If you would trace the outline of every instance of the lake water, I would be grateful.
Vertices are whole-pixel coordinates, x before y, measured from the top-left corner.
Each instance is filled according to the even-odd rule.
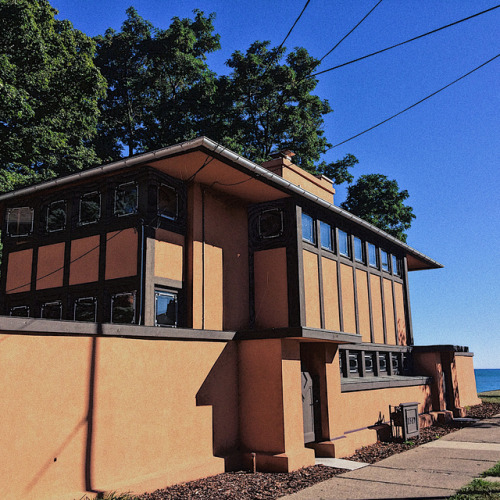
[[[500,390],[500,369],[474,369],[475,375],[477,391],[478,393],[487,391],[496,390]]]

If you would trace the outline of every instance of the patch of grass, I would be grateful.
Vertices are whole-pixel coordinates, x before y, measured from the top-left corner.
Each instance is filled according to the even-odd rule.
[[[480,393],[478,393],[478,397],[485,403],[500,403],[500,390],[496,390],[492,391],[487,391]]]
[[[500,477],[500,462],[499,462],[486,471],[484,471],[481,475],[482,477],[486,477],[490,476],[495,477]]]
[[[500,483],[493,483],[480,479],[474,479],[471,483],[460,489],[455,495],[452,496],[447,500],[500,500]]]

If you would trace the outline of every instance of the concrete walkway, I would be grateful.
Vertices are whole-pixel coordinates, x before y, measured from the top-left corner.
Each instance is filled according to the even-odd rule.
[[[323,500],[332,499],[393,499],[397,498],[414,499],[430,498],[435,499],[446,499],[481,473],[500,461],[500,414],[491,419],[480,421],[472,426],[447,435],[438,440],[390,457],[372,465],[347,472],[335,478],[323,482],[284,498],[292,500],[307,499]]]

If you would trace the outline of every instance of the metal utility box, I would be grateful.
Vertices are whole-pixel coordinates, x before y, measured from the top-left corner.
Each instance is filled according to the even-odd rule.
[[[410,438],[414,438],[419,436],[419,427],[418,404],[417,402],[409,402],[407,403],[402,403],[398,406],[390,407],[391,426],[393,430],[393,436],[402,437],[404,441]]]

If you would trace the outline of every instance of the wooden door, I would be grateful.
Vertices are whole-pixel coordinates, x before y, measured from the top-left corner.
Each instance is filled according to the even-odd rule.
[[[315,441],[315,422],[313,380],[309,372],[303,371],[302,374],[302,395],[303,417],[304,438],[304,442],[307,443]]]

